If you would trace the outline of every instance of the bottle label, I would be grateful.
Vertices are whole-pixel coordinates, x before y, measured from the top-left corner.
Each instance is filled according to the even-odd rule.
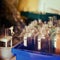
[[[24,46],[28,47],[27,46],[27,37],[24,37]]]
[[[42,49],[41,48],[41,39],[38,39],[38,50]]]

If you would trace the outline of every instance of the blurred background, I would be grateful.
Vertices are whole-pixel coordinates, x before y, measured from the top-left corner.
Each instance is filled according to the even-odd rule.
[[[11,53],[11,48],[15,46],[17,44],[24,41],[24,37],[28,34],[27,38],[29,37],[35,39],[37,38],[38,41],[38,38],[36,37],[41,37],[42,35],[46,38],[43,40],[41,38],[42,43],[41,41],[42,47],[41,45],[41,50],[43,50],[42,48],[44,47],[45,49],[47,47],[46,43],[48,43],[48,47],[46,51],[43,52],[49,52],[53,53],[53,52],[57,54],[60,54],[60,37],[59,39],[60,35],[60,0],[54,0],[56,1],[52,0],[0,0],[0,48],[1,46],[0,51],[1,55],[0,56],[2,59],[2,60],[4,59],[6,60],[12,58],[10,59],[14,58],[14,60],[15,60],[15,56],[13,57],[12,57],[13,55]],[[6,56],[4,56],[5,52],[6,53],[9,52],[10,52],[10,56],[9,57],[5,57],[7,56],[9,55],[7,54],[6,55]],[[43,44],[45,44],[45,47],[44,46]],[[42,28],[42,32],[41,30]]]

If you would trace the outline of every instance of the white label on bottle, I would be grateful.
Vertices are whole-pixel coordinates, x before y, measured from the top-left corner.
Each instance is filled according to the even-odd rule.
[[[55,41],[54,46],[56,49],[56,43]]]
[[[56,49],[56,45],[57,37],[55,37],[54,42],[54,46]]]
[[[41,42],[38,42],[38,50],[42,49],[41,48]]]
[[[38,50],[42,49],[41,48],[41,39],[38,39]]]
[[[27,37],[24,37],[24,46],[28,47],[27,46]]]

